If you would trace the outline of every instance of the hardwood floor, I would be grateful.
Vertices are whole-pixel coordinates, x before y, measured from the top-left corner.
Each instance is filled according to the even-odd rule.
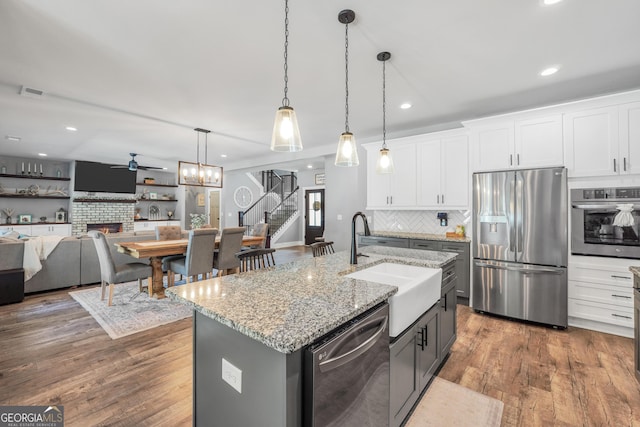
[[[24,302],[0,307],[0,405],[64,405],[66,426],[189,426],[192,422],[192,319],[186,319],[113,341],[86,311],[68,295],[68,289],[26,297]],[[640,426],[640,388],[633,374],[632,340],[575,328],[559,331],[477,314],[467,307],[458,306],[458,339],[447,362],[438,376],[501,400],[505,403],[502,426]],[[296,255],[283,250],[281,262]]]
[[[564,331],[478,314],[468,307],[458,306],[458,337],[448,360],[439,373],[440,377],[505,402],[501,426],[640,426],[640,385],[635,379],[633,367],[633,343],[632,339],[571,327]]]

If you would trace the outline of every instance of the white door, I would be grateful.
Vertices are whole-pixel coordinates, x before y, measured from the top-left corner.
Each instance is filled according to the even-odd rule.
[[[220,230],[220,191],[216,190],[209,191],[209,224],[214,228]]]

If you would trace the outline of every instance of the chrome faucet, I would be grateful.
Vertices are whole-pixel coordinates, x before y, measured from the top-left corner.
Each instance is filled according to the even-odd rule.
[[[364,236],[370,236],[370,231],[367,219],[364,213],[360,212],[356,212],[352,219],[352,228],[351,245],[350,264],[354,265],[357,264],[357,256],[358,256],[357,252],[356,233],[355,228],[356,230],[356,221],[357,217],[361,217],[363,219],[364,231]]]

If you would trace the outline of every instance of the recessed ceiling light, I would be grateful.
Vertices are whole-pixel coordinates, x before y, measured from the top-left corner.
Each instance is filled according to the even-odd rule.
[[[555,74],[559,69],[560,68],[556,66],[552,66],[545,69],[540,72],[540,76],[549,76]]]
[[[228,156],[226,154],[222,154],[220,155],[222,158],[226,158]]]
[[[21,141],[21,138],[16,136],[6,135],[5,138],[10,141],[14,141],[17,142]]]
[[[553,5],[558,3],[562,1],[563,0],[543,0],[543,4],[546,5]]]
[[[46,157],[48,155],[45,153],[38,153],[38,155],[42,157]]]
[[[312,169],[313,167],[313,165],[312,164],[308,164],[307,167],[308,169]]]
[[[72,126],[68,126],[64,128],[67,130],[73,132],[77,131],[77,128],[76,128]]]
[[[404,103],[400,105],[400,108],[403,109],[408,109],[412,107],[412,104],[408,103]]]
[[[167,170],[168,168],[167,167],[163,167],[162,170]]]

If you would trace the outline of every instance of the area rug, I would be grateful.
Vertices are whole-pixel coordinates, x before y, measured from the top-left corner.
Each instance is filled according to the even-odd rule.
[[[101,288],[97,287],[69,292],[70,296],[91,314],[112,339],[116,339],[150,329],[192,316],[192,308],[166,298],[162,299],[151,299],[147,292],[139,293],[138,283],[135,281],[116,285],[113,294],[112,306],[107,306],[108,288],[105,293],[105,300],[100,300]]]
[[[504,405],[502,401],[489,397],[448,381],[436,377],[412,414],[404,427],[451,426],[463,427],[467,426],[480,427],[500,427]]]

